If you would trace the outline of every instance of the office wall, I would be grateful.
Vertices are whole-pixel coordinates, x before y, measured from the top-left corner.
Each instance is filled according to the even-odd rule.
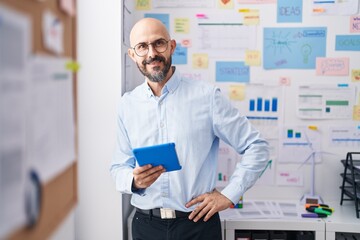
[[[121,92],[121,61],[120,53],[121,19],[120,15],[121,1],[115,0],[108,1],[86,0],[78,0],[78,60],[81,66],[78,76],[78,102],[79,144],[78,205],[75,215],[76,240],[95,240],[100,239],[117,240],[122,239],[121,196],[116,190],[108,170],[112,156],[115,139],[116,123],[115,116],[117,99]]]
[[[131,11],[128,17],[132,23],[148,14],[168,14],[171,37],[177,40],[179,46],[183,39],[191,39],[191,45],[187,50],[187,64],[176,64],[178,69],[196,80],[200,79],[211,82],[221,87],[226,95],[230,92],[229,86],[236,83],[216,82],[215,61],[243,61],[245,56],[234,54],[213,54],[213,49],[199,49],[198,28],[197,24],[199,20],[196,15],[200,13],[210,18],[215,15],[220,16],[226,21],[239,12],[239,8],[260,10],[260,22],[256,30],[256,38],[253,50],[259,50],[263,55],[263,29],[279,27],[299,28],[306,27],[327,27],[326,48],[326,57],[348,57],[350,73],[346,76],[317,76],[314,69],[277,69],[267,70],[263,68],[263,58],[261,66],[250,66],[250,83],[271,84],[279,86],[279,80],[283,77],[290,79],[289,83],[281,86],[283,93],[282,97],[283,115],[277,126],[280,134],[283,126],[316,126],[321,134],[320,142],[323,150],[332,154],[323,154],[321,162],[315,165],[315,192],[322,196],[325,201],[338,201],[340,197],[340,189],[341,179],[339,175],[343,170],[340,159],[344,158],[347,151],[359,151],[359,145],[350,146],[334,147],[328,142],[331,137],[329,130],[330,126],[350,126],[355,128],[360,123],[351,118],[345,119],[300,119],[296,114],[297,104],[298,86],[305,84],[349,84],[359,88],[359,83],[351,82],[351,69],[359,69],[360,55],[358,51],[335,51],[335,35],[349,34],[350,17],[345,15],[315,16],[311,14],[311,1],[303,1],[303,9],[302,22],[296,23],[277,23],[277,4],[239,4],[238,1],[233,1],[234,7],[230,9],[221,9],[217,6],[220,1],[201,1],[214,3],[212,7],[195,8],[169,7],[156,8],[154,1],[147,7],[145,1],[135,1],[138,5],[131,5],[130,1],[126,1]],[[311,165],[307,164],[300,169],[300,163],[278,164],[278,155],[274,154],[272,169],[272,184],[258,184],[245,194],[245,198],[276,199],[300,199],[303,194],[309,192],[311,187]],[[281,187],[276,181],[281,168],[281,172],[291,172],[296,177],[302,177],[303,184],[296,186],[290,185]],[[209,53],[208,68],[204,69],[194,69],[192,59],[193,53]],[[184,19],[178,26],[189,24],[188,27],[180,27],[180,32],[175,32],[175,18]],[[130,72],[134,74],[138,71],[136,67]],[[354,100],[359,102],[358,91]],[[274,130],[265,127],[265,132]],[[235,105],[241,105],[238,101],[234,100]],[[290,154],[289,159],[295,157]],[[304,160],[308,157],[304,153]],[[281,138],[277,137],[279,142]]]

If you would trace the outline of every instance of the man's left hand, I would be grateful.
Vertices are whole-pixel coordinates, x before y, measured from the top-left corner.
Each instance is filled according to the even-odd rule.
[[[194,221],[195,222],[196,222],[203,217],[205,222],[211,218],[214,214],[225,209],[226,209],[231,206],[232,202],[218,191],[216,189],[210,193],[206,193],[199,196],[193,199],[185,205],[187,208],[192,206],[198,203],[200,203],[193,211],[189,216],[189,219]]]

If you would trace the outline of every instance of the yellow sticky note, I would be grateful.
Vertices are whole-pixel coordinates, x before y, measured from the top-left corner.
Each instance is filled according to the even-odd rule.
[[[259,25],[260,21],[259,11],[257,10],[250,10],[252,11],[244,12],[243,11],[244,25]]]
[[[351,74],[351,81],[354,82],[360,83],[360,69],[352,69]]]
[[[136,0],[136,2],[135,9],[138,10],[150,10],[151,2],[151,0]]]
[[[245,99],[245,86],[243,85],[230,85],[229,88],[229,98],[232,100],[236,100],[241,101]]]
[[[232,9],[234,8],[234,4],[233,0],[218,0],[218,5],[220,9]]]
[[[261,64],[261,55],[260,51],[256,50],[246,50],[245,55],[245,64],[251,66],[260,66]]]
[[[189,33],[190,26],[190,22],[189,18],[176,18],[174,19],[175,23],[174,21],[175,30],[174,28],[175,33],[185,33],[185,34]]]
[[[208,59],[208,54],[204,53],[196,53],[192,55],[192,67],[195,69],[207,69],[208,67],[209,60]]]
[[[354,105],[353,110],[353,120],[358,121],[360,121],[360,105]]]
[[[80,67],[79,63],[78,63],[74,61],[70,61],[68,62],[67,62],[65,67],[66,69],[71,71],[76,72],[78,71]]]

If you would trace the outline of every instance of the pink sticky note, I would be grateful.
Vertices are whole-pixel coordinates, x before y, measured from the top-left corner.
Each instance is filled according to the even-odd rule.
[[[356,16],[350,16],[350,32],[355,33],[359,33],[360,31],[360,16],[358,15]]]
[[[319,75],[324,75],[341,76],[345,76],[349,75],[349,58],[316,58],[316,74]]]

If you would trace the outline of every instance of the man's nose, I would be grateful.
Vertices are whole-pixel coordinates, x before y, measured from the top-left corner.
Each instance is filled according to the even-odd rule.
[[[149,48],[148,52],[148,56],[154,56],[158,53],[154,46],[152,45],[154,44],[149,44],[148,47]]]

